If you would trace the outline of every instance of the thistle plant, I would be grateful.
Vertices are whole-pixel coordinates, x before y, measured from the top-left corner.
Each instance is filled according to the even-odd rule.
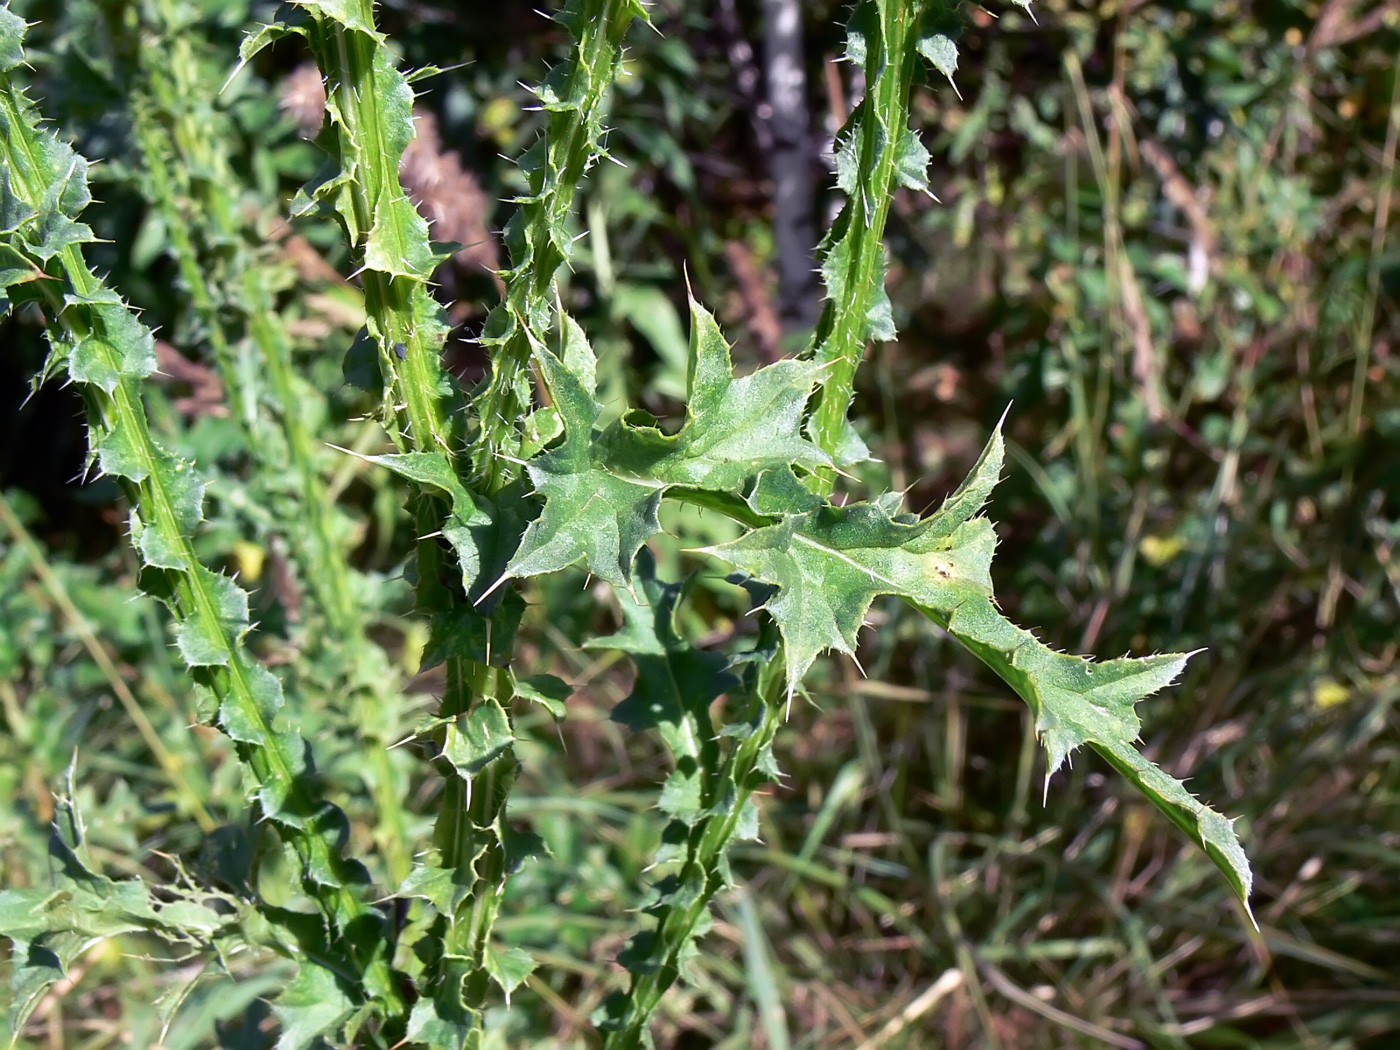
[[[283,715],[283,683],[250,656],[242,641],[249,629],[248,596],[234,580],[202,565],[191,538],[203,515],[204,482],[194,464],[161,447],[149,429],[140,385],[155,369],[154,337],[116,293],[104,286],[84,260],[81,247],[94,236],[77,217],[89,202],[86,161],[39,123],[38,115],[12,78],[22,60],[23,21],[6,9],[0,12],[0,110],[7,209],[3,226],[5,304],[32,302],[43,312],[52,349],[39,380],[62,375],[80,387],[87,410],[91,467],[120,481],[131,499],[130,538],[142,562],[142,586],[168,604],[175,624],[174,640],[195,684],[201,721],[214,723],[234,742],[250,781],[250,802],[296,854],[304,891],[320,907],[320,924],[282,923],[292,954],[307,961],[298,979],[304,994],[316,994],[343,981],[354,993],[345,997],[356,1030],[372,1019],[402,1013],[402,994],[389,966],[387,924],[365,899],[368,877],[362,864],[342,855],[347,826],[344,814],[315,792],[312,747]],[[44,910],[46,901],[21,899],[6,905]],[[62,976],[61,959],[55,959],[48,981]]]
[[[715,896],[735,883],[731,847],[758,833],[757,792],[780,776],[772,744],[822,652],[855,655],[859,633],[877,596],[901,597],[999,675],[1029,705],[1053,775],[1077,748],[1091,746],[1205,849],[1243,902],[1250,896],[1250,869],[1230,824],[1137,752],[1137,702],[1171,683],[1187,663],[1185,654],[1093,661],[1054,650],[1000,613],[992,588],[993,525],[980,513],[1004,467],[1000,425],[964,483],[930,516],[908,512],[899,493],[867,493],[844,472],[864,456],[848,416],[859,364],[869,342],[895,338],[892,308],[884,289],[884,225],[897,189],[927,190],[928,153],[908,124],[909,98],[926,64],[947,77],[956,72],[958,11],[941,0],[859,0],[851,17],[846,61],[862,68],[868,92],[838,137],[837,182],[847,204],[819,249],[828,302],[807,352],[740,375],[716,318],[690,295],[685,420],[673,432],[640,408],[604,413],[589,335],[567,311],[560,276],[572,256],[571,211],[581,183],[606,152],[604,113],[629,29],[648,18],[638,0],[571,0],[556,17],[571,37],[570,55],[533,91],[548,117],[520,166],[527,186],[506,229],[504,295],[484,326],[492,373],[479,389],[464,393],[440,362],[448,327],[430,279],[445,254],[399,184],[398,163],[412,136],[413,84],[439,72],[400,73],[368,0],[305,0],[246,39],[243,62],[286,35],[305,42],[326,80],[325,168],[292,202],[294,216],[324,210],[337,217],[363,290],[366,326],[352,351],[361,374],[377,372],[378,416],[394,450],[362,457],[412,485],[416,610],[430,623],[423,667],[445,666],[440,708],[416,732],[417,749],[442,781],[431,842],[411,844],[416,863],[384,865],[396,885],[371,889],[364,865],[344,855],[346,818],[315,792],[309,746],[287,719],[281,682],[247,653],[247,597],[234,581],[200,564],[190,538],[200,521],[202,488],[195,467],[155,443],[142,404],[142,383],[154,366],[150,332],[83,262],[84,161],[40,124],[15,83],[23,25],[6,11],[1,27],[6,205],[1,280],[11,301],[38,304],[54,347],[43,377],[66,375],[84,391],[95,469],[122,480],[132,504],[131,538],[143,561],[142,585],[170,605],[177,642],[210,719],[236,743],[258,812],[294,850],[322,921],[309,931],[253,897],[239,903],[239,932],[256,916],[292,934],[302,973],[279,1001],[284,1045],[482,1046],[489,1007],[510,999],[535,962],[495,930],[507,878],[543,846],[506,820],[517,772],[515,706],[529,700],[566,719],[568,684],[517,664],[515,637],[532,579],[574,568],[612,586],[623,619],[616,633],[573,641],[626,656],[637,675],[612,717],[632,732],[655,732],[673,765],[656,798],[666,822],[638,930],[617,959],[629,974],[592,1016],[610,1050],[649,1046],[652,1016],[700,947]],[[241,298],[246,344],[226,331],[209,275],[217,269],[190,237],[174,238],[174,256],[251,446],[275,416],[304,500],[325,502],[311,440],[295,413],[296,384],[261,266],[234,267],[227,294]],[[728,570],[757,607],[758,630],[726,651],[702,647],[680,628],[691,582],[660,579],[655,555],[665,501],[700,507],[731,520],[737,538],[696,548],[687,534],[669,537],[692,556]],[[183,198],[196,196],[216,237],[245,236],[223,191],[180,184],[181,168],[226,166],[179,113],[180,59],[148,71],[150,95],[136,122],[157,206],[175,221]],[[328,624],[363,638],[352,593],[315,576],[349,571],[324,519],[302,553]],[[0,898],[0,932],[26,945],[45,935],[30,898]],[[396,936],[369,901],[390,895],[408,916]]]
[[[518,450],[524,369],[549,328],[549,302],[554,270],[568,257],[564,225],[578,180],[599,155],[601,98],[616,72],[620,37],[640,9],[633,3],[593,3],[568,7],[559,18],[577,37],[576,53],[537,92],[553,119],[526,167],[534,192],[508,232],[514,266],[506,276],[507,297],[488,322],[489,342],[498,348],[493,380],[484,395],[475,466],[464,455],[462,398],[438,363],[447,329],[427,282],[442,257],[398,181],[398,163],[412,135],[410,81],[395,69],[367,2],[340,8],[302,3],[299,24],[268,26],[244,45],[244,61],[284,32],[303,34],[327,79],[327,121],[318,140],[330,157],[326,174],[303,194],[304,208],[320,200],[335,210],[360,266],[369,321],[365,335],[376,348],[386,396],[383,417],[400,451],[371,459],[423,488],[415,508],[421,536],[417,555],[418,606],[435,624],[424,663],[446,663],[447,679],[439,714],[423,733],[446,780],[431,858],[410,873],[398,892],[424,901],[437,915],[422,946],[424,992],[409,1024],[409,1036],[474,1046],[492,981],[508,996],[533,967],[526,952],[493,944],[491,933],[506,874],[535,848],[529,837],[509,836],[503,822],[505,801],[516,772],[509,707],[518,687],[508,666],[510,642],[523,605],[515,592],[493,593],[488,573],[500,570],[523,525],[508,508],[521,498],[503,454]],[[454,553],[459,573],[443,574]]]
[[[289,281],[240,209],[240,184],[229,158],[227,136],[221,133],[215,85],[203,74],[190,31],[172,3],[149,5],[133,88],[134,127],[149,196],[170,234],[170,248],[195,320],[194,331],[208,347],[226,386],[229,413],[237,420],[254,467],[249,479],[258,489],[252,500],[270,511],[314,606],[314,627],[307,632],[312,657],[324,657],[337,681],[334,692],[344,698],[341,715],[353,723],[378,814],[377,833],[390,879],[404,878],[409,864],[402,805],[386,748],[392,741],[389,720],[383,716],[395,706],[388,656],[367,637],[363,611],[356,596],[366,588],[346,558],[347,524],[327,494],[323,465],[330,450],[320,448],[312,426],[327,411],[324,400],[298,375],[292,357],[292,340],[277,306],[275,290]]]

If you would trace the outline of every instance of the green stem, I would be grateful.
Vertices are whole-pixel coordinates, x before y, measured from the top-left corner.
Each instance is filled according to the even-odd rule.
[[[266,812],[297,852],[304,873],[303,886],[337,931],[352,925],[382,926],[382,918],[349,888],[359,878],[328,839],[312,830],[328,805],[310,793],[300,773],[302,763],[288,749],[299,737],[278,731],[265,713],[254,678],[255,666],[238,640],[227,632],[213,585],[215,574],[201,567],[190,536],[185,533],[161,453],[151,435],[135,382],[122,376],[109,396],[100,395],[91,385],[84,385],[84,395],[97,432],[110,435],[119,423],[135,447],[135,459],[148,467],[147,477],[131,485],[138,510],[188,568],[175,574],[173,607],[177,621],[197,620],[204,637],[211,639],[226,661],[217,669],[197,668],[196,679],[203,678],[218,700],[221,713],[227,704],[236,710],[220,718],[226,722],[233,718],[249,726],[262,743],[236,741],[239,757],[251,769],[259,785],[284,799],[278,812]],[[362,984],[371,996],[382,999],[390,1013],[402,1008],[381,938],[346,937],[347,960],[333,967],[346,980]],[[65,306],[55,290],[47,288],[54,324],[75,344],[93,338],[93,328],[79,305]],[[76,294],[89,299],[102,288],[72,245],[59,256],[63,276]],[[331,886],[317,881],[314,872],[330,872],[335,876]],[[106,364],[116,372],[122,365],[112,351]]]
[[[518,200],[519,210],[505,229],[513,267],[505,275],[506,297],[489,316],[482,342],[493,349],[491,378],[475,405],[482,436],[473,456],[475,469],[486,481],[488,491],[498,491],[517,475],[521,425],[530,405],[527,370],[536,347],[544,346],[554,325],[556,272],[570,256],[571,240],[567,226],[579,184],[588,170],[605,153],[600,145],[605,96],[620,72],[621,44],[634,19],[647,17],[638,0],[572,0],[557,18],[574,34],[576,43],[569,61],[552,73],[538,93],[550,115],[545,136],[522,158],[521,166],[528,179],[529,193]]]
[[[683,886],[697,881],[701,890],[679,905],[666,904],[653,911],[658,922],[653,937],[664,947],[661,955],[647,971],[633,974],[618,1017],[606,1026],[605,1050],[638,1050],[645,1045],[649,1021],[666,992],[680,977],[682,957],[708,913],[711,900],[726,884],[723,861],[754,791],[770,780],[758,767],[785,718],[783,663],[780,653],[761,677],[752,701],[763,706],[759,727],[732,750],[724,766],[710,773],[710,804],[718,801],[718,792],[733,789],[734,797],[723,813],[703,818],[692,828],[685,861],[678,877]]]
[[[143,578],[165,598],[178,622],[180,645],[195,679],[217,702],[217,718],[259,786],[259,807],[299,855],[303,888],[324,913],[331,956],[323,961],[352,986],[358,987],[380,1013],[401,1013],[404,1005],[388,962],[383,919],[351,888],[363,881],[362,871],[340,854],[345,816],[313,793],[305,777],[307,749],[302,737],[274,722],[282,701],[279,681],[249,657],[240,640],[248,629],[246,597],[233,582],[201,565],[190,534],[202,514],[202,488],[192,468],[158,447],[149,429],[139,384],[153,369],[152,335],[91,272],[79,246],[93,237],[73,219],[87,202],[84,162],[51,133],[38,127],[38,115],[9,78],[14,62],[0,70],[0,117],[7,132],[0,142],[10,195],[20,207],[20,220],[2,235],[7,254],[24,267],[7,270],[6,294],[37,302],[44,311],[53,351],[43,373],[47,376],[61,369],[80,386],[89,414],[91,451],[107,472],[119,477],[134,501],[133,538],[147,566]],[[10,19],[3,31],[15,32],[14,18]]]
[[[841,446],[854,389],[854,379],[872,331],[871,310],[885,300],[883,287],[885,270],[883,237],[908,126],[908,102],[918,56],[913,45],[928,0],[862,0],[851,22],[864,31],[867,95],[853,112],[840,140],[854,150],[855,177],[845,206],[823,244],[823,265],[829,296],[814,337],[814,356],[826,367],[811,428],[815,442],[833,456]],[[819,474],[818,489],[825,496],[834,489],[836,473],[826,469]]]
[[[383,665],[388,659],[366,638],[364,622],[350,589],[353,574],[333,526],[333,506],[316,465],[316,449],[300,408],[305,394],[298,389],[289,340],[268,281],[265,253],[255,253],[235,203],[236,176],[213,125],[215,111],[201,78],[188,27],[180,27],[170,4],[162,3],[155,14],[157,39],[142,50],[143,84],[149,96],[135,105],[137,131],[155,201],[165,220],[177,266],[225,382],[229,400],[262,477],[278,477],[289,465],[301,515],[285,529],[301,574],[329,630],[313,633],[319,647],[338,652],[348,681],[357,663],[376,658]],[[381,718],[357,718],[368,763],[367,776],[377,810],[376,832],[390,880],[397,885],[411,865],[402,802],[397,793]],[[258,358],[266,365],[271,397],[289,461],[286,465],[272,458],[256,386]],[[237,348],[210,275],[218,275],[235,286],[224,298],[235,306],[257,357]],[[227,275],[212,252],[201,252],[190,235],[192,212],[198,212],[217,245],[236,246]],[[367,698],[363,687],[354,688],[352,698],[364,700],[371,714],[392,706],[385,675],[373,674],[379,684]]]
[[[396,208],[407,203],[397,173],[407,121],[407,86],[377,37],[364,29],[373,25],[370,4],[363,0],[340,21],[313,9],[309,41],[328,83],[328,105],[333,116],[330,136],[322,140],[352,177],[334,202],[361,268],[369,330],[376,339],[388,394],[383,415],[400,450],[442,457],[452,475],[462,477],[459,395],[439,364],[447,327],[427,284],[434,258],[428,249],[426,228]],[[507,869],[499,819],[518,764],[509,746],[470,779],[443,760],[438,763],[446,781],[434,837],[437,865],[449,872],[457,889],[428,936],[434,940],[425,970],[424,987],[440,1018],[451,1018],[479,1039],[481,1013],[488,1004],[491,980],[485,961]],[[417,549],[418,609],[433,616],[471,615],[472,601],[451,579],[449,554],[439,536],[451,508],[434,490],[424,489],[413,500],[420,541]],[[461,718],[488,696],[507,710],[514,693],[511,673],[456,655],[447,660],[447,681],[438,716],[446,721]],[[371,245],[371,237],[391,223],[412,242],[393,258]],[[430,743],[441,752],[446,730],[437,730]]]
[[[852,21],[863,33],[868,94],[848,122],[844,149],[853,155],[854,174],[847,205],[823,245],[824,268],[830,296],[815,335],[813,355],[825,368],[810,428],[816,444],[839,461],[857,369],[871,335],[888,335],[888,317],[876,324],[871,315],[889,307],[884,291],[884,231],[902,160],[922,152],[908,130],[908,98],[917,64],[915,44],[928,0],[862,0]],[[685,863],[678,877],[682,887],[698,883],[698,890],[653,910],[659,924],[652,935],[662,954],[648,958],[644,971],[634,972],[628,991],[607,1022],[606,1050],[637,1050],[645,1044],[649,1020],[663,996],[679,977],[681,957],[708,913],[710,901],[725,883],[722,861],[753,791],[767,779],[756,764],[783,720],[785,687],[781,656],[766,671],[757,694],[763,706],[760,728],[736,747],[724,769],[713,773],[715,786],[733,785],[735,803],[721,815],[706,817],[693,828]],[[764,526],[745,506],[705,493],[673,492],[672,496],[718,510],[751,527]],[[814,481],[818,492],[825,496],[834,489],[835,471],[822,470]]]

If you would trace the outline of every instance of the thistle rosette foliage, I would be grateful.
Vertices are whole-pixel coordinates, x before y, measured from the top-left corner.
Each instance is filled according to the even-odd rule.
[[[119,479],[131,499],[130,536],[142,563],[141,584],[170,607],[175,623],[175,641],[201,696],[201,719],[217,724],[233,741],[248,775],[256,808],[299,857],[304,892],[320,906],[322,921],[305,932],[294,954],[306,960],[297,982],[327,980],[341,988],[344,1008],[325,1020],[324,1031],[359,1031],[374,1017],[394,1018],[404,1009],[389,957],[383,916],[364,902],[367,872],[342,852],[349,829],[344,813],[316,795],[310,745],[280,712],[284,703],[282,683],[253,659],[242,643],[250,628],[248,595],[233,580],[201,564],[192,537],[202,519],[204,483],[195,465],[163,449],[152,436],[141,398],[141,383],[155,368],[154,338],[119,297],[96,278],[83,259],[82,248],[94,235],[77,217],[89,201],[85,160],[40,124],[38,115],[14,81],[14,71],[23,61],[24,22],[6,8],[0,10],[0,178],[5,190],[0,225],[0,304],[35,302],[46,318],[52,350],[38,381],[63,374],[80,388],[88,411],[90,458],[100,473]]]

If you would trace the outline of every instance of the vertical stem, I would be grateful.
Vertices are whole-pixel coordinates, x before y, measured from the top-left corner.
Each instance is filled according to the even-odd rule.
[[[316,795],[306,775],[310,748],[277,712],[283,703],[281,682],[248,655],[241,641],[248,628],[247,597],[234,582],[199,562],[192,534],[202,515],[203,485],[193,467],[160,448],[150,432],[139,385],[154,369],[153,335],[94,275],[82,257],[81,245],[93,235],[74,219],[88,201],[84,160],[40,125],[38,115],[12,80],[19,43],[15,16],[4,10],[11,48],[0,71],[0,151],[9,195],[26,216],[0,236],[12,265],[4,271],[5,295],[38,303],[45,316],[52,349],[43,376],[63,371],[79,385],[88,411],[90,449],[102,470],[119,479],[133,499],[132,538],[146,567],[142,577],[173,611],[179,645],[193,677],[215,703],[216,717],[256,782],[258,807],[299,856],[303,889],[325,918],[324,942],[302,942],[301,950],[361,994],[374,1013],[391,1018],[403,1013],[404,1003],[389,963],[383,919],[356,891],[365,880],[363,868],[340,853],[345,814]]]
[[[529,183],[529,193],[518,200],[519,210],[505,229],[513,266],[505,276],[506,297],[490,315],[481,341],[492,349],[492,376],[474,405],[481,435],[473,456],[475,471],[484,478],[487,492],[499,491],[519,473],[515,460],[519,447],[521,425],[530,404],[527,370],[536,347],[544,346],[554,322],[555,275],[572,251],[567,225],[580,181],[604,153],[601,145],[604,99],[620,70],[621,42],[635,18],[647,18],[639,0],[572,0],[557,17],[577,40],[569,61],[555,70],[537,92],[550,116],[545,136],[522,157],[521,166]]]
[[[235,202],[238,182],[214,125],[215,108],[200,77],[190,31],[180,27],[169,3],[161,3],[154,14],[156,35],[141,52],[143,97],[135,103],[137,134],[156,204],[164,216],[177,266],[225,383],[231,405],[262,478],[278,476],[288,469],[300,494],[300,518],[283,524],[303,580],[325,621],[326,631],[309,633],[317,647],[336,651],[348,682],[357,663],[386,657],[366,636],[363,619],[351,593],[352,572],[334,528],[333,505],[316,464],[316,448],[304,420],[289,339],[268,281],[266,253],[254,248]],[[386,735],[371,719],[359,718],[368,766],[366,778],[375,799],[377,833],[389,878],[396,883],[408,873],[409,857],[402,803],[396,794]],[[197,247],[190,233],[195,212],[217,244],[237,246],[227,267]],[[220,280],[234,284],[221,295],[224,302],[233,305],[254,353],[242,346],[215,291]],[[375,675],[381,686],[373,697],[357,686],[352,697],[372,711],[389,705],[386,676]],[[277,423],[264,416],[257,383],[259,361],[264,365]],[[268,428],[279,427],[289,462],[269,457]]]
[[[872,333],[872,310],[884,302],[884,233],[908,121],[908,100],[917,56],[913,44],[926,0],[862,0],[851,20],[864,31],[866,94],[843,130],[844,148],[854,152],[855,175],[846,205],[824,243],[823,264],[829,298],[817,327],[813,354],[826,368],[811,425],[813,438],[827,453],[836,455],[843,442],[856,373],[871,334],[892,335],[892,329],[883,326]],[[835,471],[825,470],[818,476],[816,488],[826,496],[834,489]]]
[[[751,701],[763,705],[759,728],[735,747],[724,766],[712,775],[716,790],[734,789],[733,802],[722,815],[711,815],[699,821],[691,831],[686,860],[677,878],[681,885],[698,885],[701,890],[682,903],[658,908],[654,939],[664,947],[658,965],[645,972],[634,972],[626,994],[619,1004],[618,1015],[606,1027],[605,1050],[638,1050],[645,1045],[649,1022],[664,995],[680,976],[681,957],[694,938],[715,894],[726,885],[722,859],[734,838],[746,806],[754,791],[769,780],[758,766],[784,719],[786,693],[781,651],[761,675]]]

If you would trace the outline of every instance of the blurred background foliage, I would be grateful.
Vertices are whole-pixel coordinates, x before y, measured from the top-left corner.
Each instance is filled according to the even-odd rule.
[[[746,891],[726,899],[689,983],[670,998],[658,1041],[672,1047],[1384,1047],[1400,1041],[1400,674],[1396,668],[1400,563],[1400,240],[1393,197],[1400,116],[1400,5],[1390,0],[1041,0],[1035,14],[970,8],[957,79],[920,90],[913,112],[932,153],[936,202],[909,192],[891,215],[889,284],[901,337],[871,350],[853,415],[877,459],[868,478],[906,488],[915,510],[937,501],[962,476],[1008,402],[1012,465],[990,508],[1002,538],[997,584],[1005,608],[1056,646],[1103,655],[1203,648],[1181,685],[1143,706],[1148,753],[1242,825],[1257,875],[1254,933],[1201,854],[1086,755],[1042,797],[1043,767],[1024,708],[920,618],[880,605],[855,666],[825,664],[778,744],[785,785],[762,801],[762,843],[740,851]],[[323,218],[286,223],[289,199],[318,166],[319,83],[290,44],[231,77],[242,32],[276,8],[247,0],[12,0],[31,23],[32,97],[96,165],[93,258],[160,333],[163,379],[149,391],[153,423],[215,475],[200,549],[255,589],[258,653],[296,684],[327,789],[353,817],[353,847],[391,885],[397,847],[427,839],[437,782],[405,754],[365,744],[403,739],[432,704],[433,674],[414,675],[426,635],[401,572],[414,543],[398,481],[318,444],[316,459],[363,622],[355,638],[336,638],[308,607],[299,542],[309,512],[232,413],[215,328],[237,355],[251,323],[237,275],[259,270],[292,342],[299,416],[320,441],[371,452],[382,445],[351,347],[364,315],[336,230]],[[70,783],[108,873],[292,894],[285,866],[244,821],[240,782],[222,737],[199,727],[158,606],[137,593],[115,485],[84,479],[79,400],[67,389],[27,389],[45,353],[35,316],[5,322],[0,390],[0,884],[42,883],[54,796]],[[674,417],[685,382],[684,283],[718,311],[742,369],[804,342],[777,285],[761,4],[657,0],[613,103],[611,156],[582,189],[579,254],[563,293],[599,351],[600,391]],[[542,968],[492,1022],[495,1046],[585,1045],[586,1017],[609,985],[658,833],[659,748],[607,719],[629,686],[615,659],[570,646],[578,624],[607,628],[616,612],[607,588],[567,574],[537,583],[519,643],[524,667],[557,670],[575,686],[564,721],[521,711],[523,778],[510,807],[552,850],[511,879],[500,932],[533,951]],[[408,66],[459,67],[420,83],[421,135],[401,174],[442,238],[466,245],[439,276],[455,325],[451,367],[469,384],[487,367],[472,339],[496,293],[497,238],[521,181],[512,163],[540,128],[521,82],[538,81],[567,39],[525,0],[480,5],[386,0],[379,18]],[[269,1047],[276,1036],[263,1000],[279,978],[266,956],[171,960],[130,936],[94,948],[19,1034],[25,1047]],[[862,87],[843,63],[840,4],[803,4],[809,162],[820,226],[834,213],[829,139]],[[695,630],[742,631],[742,603],[709,569],[690,596]],[[169,193],[152,178],[150,128],[185,173]],[[180,253],[198,259],[210,299],[200,305]],[[675,550],[661,552],[670,575],[695,567]]]

